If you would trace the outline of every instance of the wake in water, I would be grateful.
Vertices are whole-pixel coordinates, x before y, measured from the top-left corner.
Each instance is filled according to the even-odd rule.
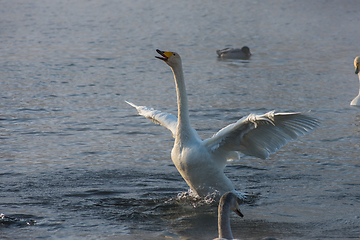
[[[13,225],[18,226],[31,226],[36,224],[36,221],[31,219],[26,219],[30,217],[22,215],[20,216],[17,215],[13,217],[11,216],[6,216],[5,214],[1,213],[0,216],[0,226],[9,226]]]

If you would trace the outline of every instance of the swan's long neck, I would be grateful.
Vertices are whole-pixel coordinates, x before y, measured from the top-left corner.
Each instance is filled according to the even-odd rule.
[[[174,76],[176,88],[177,95],[178,113],[178,118],[177,133],[176,140],[179,141],[183,142],[191,138],[192,133],[192,129],[190,124],[189,115],[189,111],[188,107],[186,89],[184,79],[183,72],[181,64],[180,65],[172,68],[172,69]]]
[[[233,239],[233,236],[231,231],[230,220],[230,203],[227,201],[223,202],[220,202],[218,210],[218,224],[219,238],[232,239]]]
[[[359,81],[359,96],[360,94],[360,72],[358,73]]]

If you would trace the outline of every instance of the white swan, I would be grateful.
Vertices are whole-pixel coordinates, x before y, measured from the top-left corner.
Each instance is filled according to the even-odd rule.
[[[240,49],[238,48],[227,48],[220,50],[216,50],[216,52],[220,58],[235,59],[249,59],[251,55],[249,47],[245,46]]]
[[[359,73],[360,69],[359,70],[360,66],[360,57],[358,56],[354,59],[355,73],[356,74],[358,74],[359,78],[359,84],[360,82],[360,71]],[[359,92],[358,96],[353,99],[350,104],[350,105],[359,106],[360,106],[360,89],[359,87]]]
[[[243,215],[240,210],[239,208],[238,199],[236,195],[230,192],[227,192],[221,197],[218,208],[218,229],[219,237],[214,240],[225,239],[233,239],[233,237],[230,224],[230,210],[234,211],[235,213],[241,217],[243,217]]]
[[[232,234],[230,222],[230,215],[231,211],[230,210],[234,211],[238,216],[243,217],[243,215],[240,210],[239,207],[239,200],[240,202],[243,200],[238,198],[235,194],[231,192],[226,192],[221,198],[219,202],[218,209],[218,229],[219,237],[214,239],[215,240],[227,240],[234,239]],[[267,237],[262,240],[278,240],[275,238],[271,237]]]
[[[318,120],[300,113],[276,113],[272,111],[262,115],[251,114],[222,129],[210,138],[202,141],[196,131],[191,127],[189,117],[189,112],[181,59],[178,53],[173,52],[156,50],[162,56],[157,58],[162,60],[170,66],[174,75],[177,95],[178,111],[178,120],[174,115],[147,108],[144,106],[137,106],[130,102],[126,102],[137,109],[140,114],[156,123],[168,128],[172,133],[175,141],[171,154],[172,161],[184,179],[193,191],[201,197],[205,196],[216,191],[221,195],[230,191],[241,197],[245,197],[234,190],[233,183],[224,175],[224,170],[227,160],[238,156],[237,151],[263,159],[267,158],[269,154],[275,152],[289,141],[307,133],[318,126]]]

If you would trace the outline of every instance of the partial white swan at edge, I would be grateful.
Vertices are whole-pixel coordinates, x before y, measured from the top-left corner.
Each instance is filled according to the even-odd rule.
[[[359,86],[360,84],[360,58],[358,55],[354,60],[355,72],[359,77]],[[353,99],[350,104],[351,105],[356,106],[360,106],[360,85],[359,88],[359,92],[358,96]]]
[[[181,175],[192,190],[202,198],[218,190],[220,196],[229,191],[234,193],[241,197],[245,196],[235,190],[231,181],[225,176],[224,171],[227,160],[231,159],[238,158],[238,151],[242,153],[264,159],[268,157],[270,153],[276,152],[289,141],[306,134],[317,127],[319,122],[314,118],[308,116],[302,113],[276,113],[272,111],[262,115],[251,114],[242,118],[236,122],[225,127],[209,138],[202,141],[196,130],[191,127],[189,117],[189,112],[181,59],[178,53],[165,51],[156,50],[162,57],[156,56],[156,58],[161,59],[170,66],[173,72],[174,76],[177,95],[178,111],[178,118],[171,114],[162,112],[142,106],[138,106],[130,102],[126,101],[127,103],[136,108],[140,115],[144,116],[152,121],[165,127],[171,131],[175,140],[171,155],[172,161]]]
[[[218,229],[219,237],[215,240],[224,239],[233,239],[230,222],[230,210],[234,211],[238,216],[243,217],[243,215],[240,210],[239,208],[238,199],[236,195],[230,192],[227,192],[221,197],[218,208]]]
[[[216,240],[227,240],[234,239],[232,233],[230,222],[230,218],[231,210],[235,212],[238,216],[243,217],[243,215],[240,210],[239,207],[239,202],[243,201],[236,196],[236,195],[231,192],[226,192],[221,198],[219,202],[218,209],[218,231],[219,235],[218,238],[213,239]],[[275,238],[271,237],[267,237],[262,240],[278,240]]]
[[[244,45],[241,49],[239,48],[227,48],[219,50],[216,50],[216,54],[217,53],[219,58],[236,59],[249,59],[251,55],[249,47],[245,46]]]

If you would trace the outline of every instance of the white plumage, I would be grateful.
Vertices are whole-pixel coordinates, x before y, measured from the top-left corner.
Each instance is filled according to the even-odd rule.
[[[360,58],[358,55],[354,60],[355,72],[359,77],[359,85],[360,83]],[[353,99],[350,104],[351,105],[356,106],[360,106],[360,86],[359,88],[359,92],[358,96]]]
[[[202,197],[214,192],[218,191],[221,195],[229,191],[243,197],[240,193],[236,192],[230,180],[225,176],[224,171],[227,160],[238,156],[238,152],[264,159],[268,157],[270,153],[275,152],[287,143],[287,142],[305,134],[314,129],[319,125],[317,120],[302,113],[276,113],[272,111],[262,115],[251,114],[242,118],[238,121],[225,127],[208,139],[202,140],[194,129],[190,125],[188,105],[181,60],[179,54],[172,52],[165,52],[157,50],[161,57],[156,57],[167,63],[171,68],[174,75],[177,95],[178,109],[178,118],[171,114],[159,111],[142,106],[138,106],[132,103],[127,101],[127,103],[136,108],[140,114],[154,122],[163,126],[170,130],[175,138],[175,142],[171,154],[172,161],[184,179],[193,191]]]

